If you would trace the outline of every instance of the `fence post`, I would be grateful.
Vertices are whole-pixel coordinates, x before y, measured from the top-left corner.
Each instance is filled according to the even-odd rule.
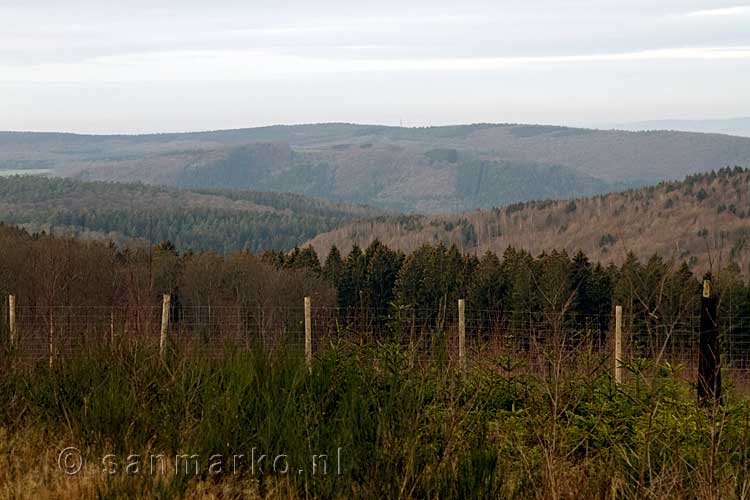
[[[112,308],[110,314],[110,348],[114,348],[115,340],[115,319],[114,308]]]
[[[54,343],[55,341],[54,318],[54,313],[51,307],[49,313],[49,321],[48,344],[48,354],[49,358],[48,360],[49,368],[52,369],[54,364],[55,351],[55,347]]]
[[[311,370],[312,366],[312,335],[311,312],[311,298],[307,295],[304,299],[304,310],[305,332],[305,358],[308,369]]]
[[[618,385],[622,383],[622,314],[623,310],[621,305],[617,305],[615,309],[615,331],[614,354],[614,367],[615,381]]]
[[[9,295],[9,336],[10,344],[11,348],[15,348],[17,341],[16,316],[16,312],[15,308],[16,304],[16,299],[15,295]]]
[[[160,339],[159,350],[162,361],[165,359],[165,354],[169,321],[169,310],[170,306],[171,298],[170,294],[164,294],[163,296],[162,313],[161,322]]]
[[[711,280],[704,280],[703,294],[701,302],[698,379],[698,395],[701,400],[713,399],[721,404],[721,370],[717,308],[717,299],[711,295]]]
[[[465,299],[458,299],[458,311],[459,321],[458,325],[459,341],[458,345],[459,353],[459,363],[461,371],[465,371],[466,367],[465,344]]]

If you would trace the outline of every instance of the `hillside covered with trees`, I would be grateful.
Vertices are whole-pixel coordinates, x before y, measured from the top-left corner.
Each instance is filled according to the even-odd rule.
[[[656,253],[669,260],[686,262],[694,269],[706,270],[735,262],[747,273],[750,265],[750,170],[737,167],[691,176],[680,182],[667,182],[654,186],[586,198],[528,202],[452,216],[414,216],[380,217],[370,221],[358,222],[316,237],[310,242],[322,256],[334,245],[347,253],[354,245],[365,247],[376,239],[393,248],[410,252],[425,244],[456,245],[461,251],[480,255],[487,251],[501,253],[509,246],[524,249],[535,255],[554,248],[573,253],[581,250],[597,261],[622,263],[630,252],[642,259]]]
[[[255,251],[270,249],[288,250],[321,232],[330,230],[350,221],[378,214],[375,210],[360,206],[337,204],[323,200],[291,194],[228,190],[189,190],[133,184],[86,182],[69,179],[34,176],[0,177],[0,221],[24,226],[33,232],[69,232],[84,238],[111,240],[120,243],[139,239],[154,243],[168,239],[184,249],[211,250],[222,253],[245,249]]]
[[[136,182],[194,188],[226,188],[299,193],[349,203],[361,203],[394,211],[426,213],[454,213],[539,199],[554,199],[589,196],[681,177],[727,165],[750,165],[750,138],[725,135],[666,131],[633,132],[519,124],[481,124],[417,128],[375,126],[333,123],[188,133],[127,136],[0,132],[0,171],[40,172],[89,180]]]

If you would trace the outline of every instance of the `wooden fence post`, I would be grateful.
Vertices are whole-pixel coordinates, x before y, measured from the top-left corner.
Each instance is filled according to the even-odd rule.
[[[312,333],[311,310],[311,298],[307,295],[304,299],[304,310],[305,332],[305,358],[308,369],[311,370],[312,366]]]
[[[17,343],[16,311],[16,299],[15,295],[9,295],[9,336],[10,344],[11,348],[15,348]]]
[[[711,295],[711,280],[704,280],[703,295],[701,302],[698,379],[698,395],[701,400],[713,399],[721,404],[721,371],[717,307],[717,299]]]
[[[458,299],[458,309],[459,321],[458,325],[459,341],[458,345],[459,351],[459,363],[461,371],[465,371],[466,367],[465,342],[465,299]]]
[[[48,354],[49,358],[48,361],[50,370],[52,369],[54,364],[55,350],[55,338],[54,319],[54,315],[53,310],[54,309],[50,308],[49,313],[49,321],[48,344]]]
[[[171,298],[170,294],[164,294],[163,296],[162,313],[161,322],[160,339],[159,350],[162,361],[165,359],[166,347],[168,330],[169,320],[169,313]]]
[[[622,312],[623,310],[621,305],[617,305],[615,309],[615,331],[614,354],[614,367],[615,381],[618,385],[622,383]]]
[[[110,314],[110,348],[114,349],[115,339],[115,319],[114,308],[112,308]]]

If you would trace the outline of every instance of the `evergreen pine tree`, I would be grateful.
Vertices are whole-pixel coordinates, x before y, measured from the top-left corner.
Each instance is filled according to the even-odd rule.
[[[331,283],[338,288],[338,286],[343,267],[343,261],[340,253],[337,247],[334,244],[329,251],[329,252],[323,267],[323,276]]]

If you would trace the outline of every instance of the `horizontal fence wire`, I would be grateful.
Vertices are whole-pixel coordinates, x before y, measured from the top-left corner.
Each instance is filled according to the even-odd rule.
[[[577,356],[585,353],[611,357],[615,319],[614,314],[577,314],[570,312],[489,310],[473,309],[467,304],[465,314],[466,355],[469,363],[490,359],[540,360],[551,351],[570,355],[558,356],[563,365],[576,366]],[[94,345],[133,346],[158,343],[162,324],[162,306],[40,306],[16,305],[15,310],[15,357],[32,363],[53,358],[59,363]],[[410,307],[371,308],[316,306],[311,307],[311,339],[313,355],[319,355],[335,343],[364,346],[384,342],[396,342],[426,360],[442,352],[451,363],[458,359],[458,312],[456,306],[422,310]],[[296,356],[305,350],[305,308],[248,305],[196,306],[185,307],[172,304],[168,309],[168,339],[171,346],[184,354],[200,347],[201,354],[219,356],[227,349],[283,349]],[[623,358],[631,360],[641,358],[694,372],[697,366],[701,317],[693,315],[663,316],[626,313],[622,325]],[[723,317],[718,319],[722,369],[750,376],[750,317]],[[8,306],[6,302],[0,324],[5,339],[9,336]],[[528,370],[540,368],[529,363]]]

